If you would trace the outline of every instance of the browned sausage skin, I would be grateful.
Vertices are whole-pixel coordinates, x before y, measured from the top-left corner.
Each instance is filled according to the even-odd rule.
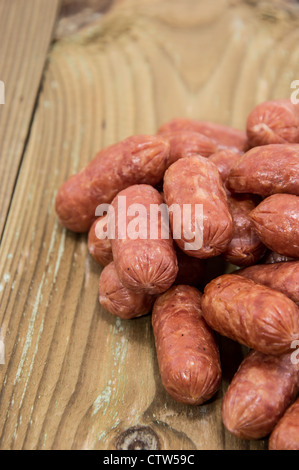
[[[120,281],[113,262],[111,262],[102,271],[99,282],[99,301],[103,308],[113,315],[117,316],[124,319],[132,319],[149,313],[154,303],[155,297],[144,293],[137,293],[124,287]]]
[[[189,131],[201,133],[207,137],[215,140],[220,145],[237,149],[243,151],[248,148],[248,142],[246,133],[237,129],[227,126],[207,121],[201,121],[193,119],[184,119],[178,118],[170,121],[161,126],[158,131],[158,134],[163,134],[169,132]]]
[[[151,211],[151,205],[157,207],[164,203],[163,199],[159,192],[149,185],[134,185],[120,192],[113,201],[112,205],[115,215],[115,238],[111,239],[113,257],[118,275],[123,285],[137,292],[145,292],[151,294],[157,294],[166,291],[174,282],[178,272],[178,265],[172,239],[170,233],[168,238],[162,238],[162,227],[169,229],[169,223],[168,218],[164,212],[158,219],[158,223],[155,225],[157,229],[157,238],[151,238],[151,232],[152,224],[150,219]],[[121,209],[120,203],[121,198],[125,198],[127,209],[135,203],[141,206],[145,209],[145,214],[139,214],[140,218],[139,233],[137,239],[133,239],[128,233],[129,226],[133,223],[136,218],[136,214],[125,216],[125,232],[123,240],[118,237],[119,229],[119,216]],[[110,215],[108,212],[108,220]]]
[[[202,303],[203,315],[209,326],[221,334],[266,354],[279,355],[291,350],[293,341],[299,339],[299,309],[296,304],[283,294],[275,290],[234,274],[228,274],[216,278],[205,287]]]
[[[290,354],[283,355],[277,357],[266,355],[256,351],[251,351],[241,364],[230,385],[224,397],[222,407],[222,415],[223,423],[230,432],[236,436],[243,439],[258,439],[266,436],[270,433],[289,405],[294,399],[298,390],[298,367],[292,363]]]
[[[206,260],[203,260],[189,256],[180,249],[175,242],[174,245],[178,263],[178,273],[175,282],[176,285],[183,284],[183,285],[198,286],[205,279],[207,272],[208,268]],[[165,201],[163,192],[160,194],[164,201]]]
[[[263,145],[285,143],[289,142],[294,143],[299,142],[299,106],[292,103],[290,99],[281,99],[279,100],[272,100],[261,103],[254,108],[249,115],[247,121],[247,134],[250,146],[253,147]]]
[[[271,250],[286,256],[295,258],[299,258],[299,197],[294,195],[284,194],[276,194],[267,198],[258,205],[249,215],[254,225],[255,231],[262,242]]]
[[[232,264],[239,266],[249,266],[254,264],[262,257],[265,252],[266,248],[262,243],[256,233],[249,217],[249,214],[261,200],[252,195],[229,195],[227,196],[230,211],[233,219],[233,236],[224,254],[225,259]]]
[[[212,332],[203,319],[201,311],[201,294],[193,287],[180,285],[173,287],[165,293],[158,297],[154,305],[152,319],[153,328],[160,372],[163,385],[169,394],[178,402],[196,405],[203,403],[213,396],[219,388],[221,379],[221,370],[219,352]]]
[[[292,404],[278,423],[272,433],[269,440],[269,450],[299,450],[299,398]]]
[[[186,253],[191,256],[201,258],[210,258],[224,252],[232,237],[233,228],[232,219],[228,206],[226,195],[219,173],[215,165],[207,159],[199,156],[194,157],[184,158],[179,160],[169,167],[165,174],[163,190],[165,199],[169,209],[174,205],[180,209],[181,230],[180,237],[175,240],[179,247]],[[191,228],[189,235],[199,232],[199,220],[196,214],[195,208],[200,206],[202,204],[203,214],[203,221],[202,243],[200,247],[196,247],[196,240],[187,239],[184,229],[183,223],[184,219],[183,214],[186,206],[191,206],[191,211],[190,224],[184,224]],[[170,211],[170,222],[174,234],[174,222],[176,219],[175,215]],[[194,249],[186,248],[186,243],[194,243]]]
[[[280,291],[296,303],[299,304],[299,261],[292,261],[290,262],[283,262],[272,264],[251,266],[247,268],[236,271],[235,274],[237,274],[252,280],[257,283],[259,283]]]
[[[111,243],[107,233],[107,238],[99,238],[99,234],[102,232],[107,232],[107,214],[105,216],[98,218],[92,225],[89,231],[88,236],[88,249],[90,254],[97,262],[103,266],[105,266],[113,260]]]
[[[242,155],[242,153],[233,149],[224,149],[220,150],[209,156],[209,160],[213,162],[217,167],[223,181],[224,183],[228,177],[231,170],[240,158]]]
[[[266,197],[278,193],[286,193],[299,195],[299,144],[275,144],[252,148],[240,158],[232,169],[227,179],[227,186],[230,191],[240,193],[251,193],[260,195]]]
[[[169,153],[169,143],[161,136],[152,136],[140,135],[130,137],[100,151],[92,161],[79,173],[74,175],[61,186],[56,197],[56,211],[62,224],[74,232],[87,232],[95,219],[95,213],[97,206],[101,204],[110,203],[119,191],[137,183],[156,184],[162,179],[168,163]]]
[[[216,152],[218,148],[217,142],[211,138],[199,133],[190,131],[179,131],[175,132],[169,132],[161,134],[170,144],[170,152],[168,164],[169,166],[176,161],[181,158],[188,157],[198,154],[204,157],[207,157],[212,154]]]

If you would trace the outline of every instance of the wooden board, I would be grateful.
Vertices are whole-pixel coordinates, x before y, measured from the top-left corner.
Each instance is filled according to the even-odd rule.
[[[160,124],[176,116],[200,118],[244,128],[247,114],[256,103],[269,98],[289,97],[291,81],[299,78],[299,18],[295,6],[274,8],[273,2],[258,4],[254,2],[185,0],[121,1],[108,13],[78,33],[58,40],[51,49],[27,144],[14,190],[11,194],[9,210],[0,250],[1,339],[5,342],[6,361],[0,368],[0,448],[5,449],[108,449],[128,447],[137,434],[140,447],[168,449],[265,449],[267,441],[248,442],[234,438],[222,427],[220,410],[223,393],[243,354],[241,347],[227,340],[221,342],[224,377],[222,389],[208,404],[197,407],[178,405],[164,392],[159,376],[149,315],[132,322],[116,319],[99,307],[97,290],[100,269],[87,254],[86,236],[69,233],[58,224],[54,210],[54,201],[59,185],[71,174],[86,164],[98,149],[135,133],[154,133]]]
[[[18,174],[26,140],[40,85],[59,4],[59,0],[22,0],[12,1],[0,0],[0,33],[1,57],[0,80],[4,82],[5,90],[5,105],[0,105],[0,140],[1,144],[0,163],[1,185],[0,190],[0,238],[2,233],[11,201],[11,197]]]

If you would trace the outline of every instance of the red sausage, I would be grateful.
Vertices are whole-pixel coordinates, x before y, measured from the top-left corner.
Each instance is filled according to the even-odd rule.
[[[107,214],[105,216],[98,218],[92,225],[89,231],[88,238],[88,250],[91,255],[97,262],[103,266],[105,266],[113,260],[111,242],[108,237],[103,239],[99,237],[99,233],[107,231]]]
[[[174,119],[166,123],[159,128],[158,134],[163,134],[169,132],[188,131],[197,132],[202,134],[209,138],[211,138],[218,142],[218,144],[224,147],[229,147],[244,151],[248,147],[248,143],[246,133],[228,126],[206,121],[201,121],[193,119],[182,119]]]
[[[230,172],[234,165],[235,165],[242,155],[242,153],[237,151],[233,149],[227,148],[229,149],[223,149],[216,152],[209,157],[209,160],[213,162],[217,167],[223,181],[224,183],[228,177]]]
[[[285,143],[289,142],[294,143],[299,142],[299,106],[292,103],[290,99],[281,99],[263,102],[254,108],[249,115],[247,121],[247,134],[250,146],[253,147],[263,145]]]
[[[299,195],[299,144],[274,144],[260,147],[256,147],[243,154],[232,169],[227,179],[227,186],[230,191],[240,193],[251,193],[260,195],[266,197],[278,193],[286,193]]]
[[[281,262],[272,264],[258,265],[236,271],[237,274],[274,289],[278,290],[287,296],[296,303],[299,304],[299,261],[295,261],[291,262]]]
[[[204,157],[207,157],[214,153],[218,150],[218,144],[215,140],[197,132],[187,131],[177,131],[175,132],[171,132],[163,133],[162,136],[169,142],[170,146],[169,165],[181,158],[187,157],[195,155],[200,155]]]
[[[270,437],[269,444],[269,450],[299,450],[299,397],[294,404],[290,406],[284,415],[278,423],[272,433]]]
[[[134,184],[143,183],[154,185],[161,181],[168,163],[169,153],[169,143],[161,136],[150,136],[140,135],[130,137],[100,151],[92,161],[79,173],[73,176],[60,187],[56,199],[56,211],[62,224],[74,232],[87,232],[95,219],[95,212],[98,205],[111,202],[118,192]]]
[[[212,332],[202,317],[201,306],[201,294],[193,287],[181,285],[173,287],[165,293],[158,297],[153,307],[152,321],[159,367],[163,385],[169,394],[178,402],[196,405],[203,403],[213,396],[219,388],[221,379],[221,370],[219,352]]]
[[[206,321],[212,328],[221,334],[261,352],[265,354],[279,355],[291,350],[293,341],[299,340],[299,308],[293,301],[280,292],[237,275],[233,274],[227,274],[219,277],[210,282],[205,288],[202,303],[203,314]]]
[[[102,270],[99,282],[99,301],[103,308],[113,315],[117,316],[124,319],[130,319],[142,316],[150,312],[156,297],[142,293],[137,293],[123,286],[119,279],[113,261]]]
[[[255,208],[259,201],[254,195],[229,195],[227,196],[230,211],[233,219],[233,236],[224,254],[225,259],[232,264],[239,266],[249,266],[255,264],[263,255],[266,249],[255,232],[254,227],[249,217],[249,213]]]
[[[275,194],[262,201],[249,215],[250,218],[253,223],[256,232],[261,241],[271,250],[286,256],[295,258],[299,258],[299,197],[287,194]]]
[[[226,195],[223,184],[216,166],[206,158],[195,156],[191,157],[185,158],[179,160],[169,167],[164,176],[164,197],[169,208],[174,206],[179,208],[180,234],[175,238],[176,229],[174,224],[178,224],[178,218],[174,213],[170,211],[170,221],[175,240],[179,247],[186,253],[191,256],[199,258],[209,258],[217,255],[225,251],[232,237],[233,229],[232,218],[228,206]],[[194,209],[202,206],[203,214],[202,225],[203,231],[200,230],[200,220]],[[184,212],[187,208],[191,208],[190,211],[189,223],[185,223]],[[196,241],[196,231],[199,236]],[[185,231],[186,227],[188,229],[187,236]],[[192,248],[185,244],[192,244]]]
[[[262,354],[256,351],[251,351],[241,364],[230,385],[225,395],[222,406],[222,417],[224,424],[229,431],[236,436],[243,439],[258,439],[264,437],[270,433],[298,392],[299,378],[298,370],[297,366],[292,363],[290,354],[275,357]]]
[[[134,185],[120,192],[112,202],[112,207],[115,213],[115,238],[111,239],[112,247],[113,257],[118,275],[123,285],[130,289],[140,292],[145,292],[151,294],[157,294],[166,291],[175,281],[178,271],[177,259],[172,240],[171,235],[167,238],[163,238],[162,228],[169,229],[168,214],[163,212],[157,223],[151,222],[151,206],[158,207],[164,203],[163,199],[159,192],[149,185]],[[130,234],[129,231],[130,226],[134,232],[136,213],[124,217],[124,238],[120,238],[118,235],[120,231],[120,219],[122,215],[121,198],[125,198],[127,210],[134,204],[138,204],[142,210],[139,218],[140,222],[136,234],[137,239],[134,239],[134,233]],[[156,238],[151,236],[151,228],[157,229]],[[112,215],[108,212],[108,218]]]

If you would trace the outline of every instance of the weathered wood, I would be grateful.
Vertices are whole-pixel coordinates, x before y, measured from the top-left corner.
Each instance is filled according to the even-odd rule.
[[[12,1],[0,0],[0,36],[1,58],[0,80],[4,82],[5,88],[5,105],[0,105],[0,140],[1,144],[0,157],[0,173],[1,177],[0,198],[0,238],[3,230],[23,153],[38,92],[40,85],[59,4],[59,0],[22,0]]]
[[[113,0],[62,0],[59,18],[55,33],[55,38],[57,39],[68,36],[75,33],[100,17],[103,13],[108,11],[115,3]]]
[[[130,427],[147,427],[138,431],[140,439],[165,449],[258,449],[267,447],[266,441],[247,442],[234,438],[222,427],[220,410],[222,395],[243,354],[241,347],[227,340],[221,342],[224,377],[222,389],[208,404],[197,407],[178,405],[167,395],[160,382],[149,316],[132,321],[117,320],[99,307],[97,289],[100,269],[87,254],[86,236],[70,234],[58,224],[54,210],[55,195],[60,184],[71,174],[86,164],[98,149],[134,133],[153,133],[164,121],[177,116],[207,119],[243,128],[248,113],[254,105],[264,99],[290,96],[290,81],[299,78],[298,17],[293,10],[271,10],[270,17],[256,6],[242,2],[190,0],[120,2],[119,6],[77,35],[58,41],[51,51],[28,142],[17,181],[0,250],[1,332],[6,348],[6,364],[0,366],[2,388],[0,396],[0,448],[5,449],[101,449],[124,448],[130,441]]]

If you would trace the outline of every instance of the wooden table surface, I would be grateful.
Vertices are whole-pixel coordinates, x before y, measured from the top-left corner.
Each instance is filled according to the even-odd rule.
[[[60,226],[55,215],[54,202],[58,187],[71,174],[86,164],[100,148],[135,133],[154,133],[159,125],[174,117],[189,117],[211,120],[244,128],[246,115],[261,100],[291,96],[291,81],[299,79],[299,12],[295,2],[223,0],[102,0],[77,1],[41,0],[0,0],[0,30],[1,58],[0,79],[5,83],[5,104],[0,106],[0,236],[0,340],[5,344],[5,364],[0,365],[0,449],[108,449],[133,447],[137,437],[139,445],[151,449],[266,449],[267,441],[248,442],[236,439],[225,430],[221,422],[221,403],[223,394],[242,356],[241,346],[227,340],[220,340],[224,375],[221,391],[207,404],[195,407],[177,404],[167,394],[161,385],[155,353],[150,316],[133,321],[116,319],[100,308],[98,301],[98,280],[101,269],[88,255],[85,235],[72,234]]]

